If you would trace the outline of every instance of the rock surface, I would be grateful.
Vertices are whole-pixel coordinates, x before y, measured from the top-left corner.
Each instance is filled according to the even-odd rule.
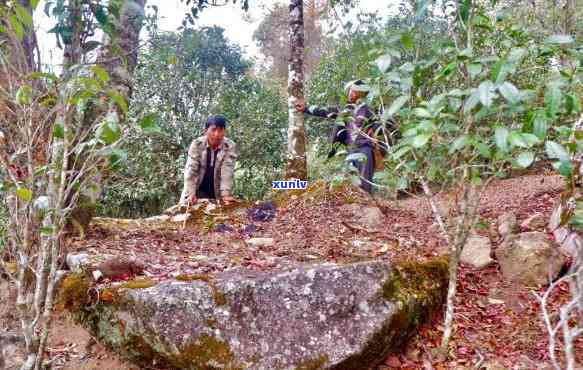
[[[213,276],[207,275],[184,276],[176,280],[144,285],[140,289],[120,288],[109,287],[101,292],[101,301],[73,310],[77,317],[98,339],[137,364],[144,366],[160,366],[183,369],[362,369],[379,362],[388,351],[400,345],[443,301],[447,287],[447,259],[393,266],[383,262],[362,262],[345,265],[321,264],[282,272],[262,273],[246,271],[221,273]]]
[[[527,286],[540,286],[548,284],[551,280],[556,278],[566,260],[565,256],[560,252],[555,242],[549,239],[545,233],[537,232],[528,232],[509,237],[500,245],[496,251],[496,256],[501,267],[504,277],[509,280],[521,283]]]
[[[469,236],[460,258],[461,262],[463,263],[479,269],[484,268],[495,261],[490,257],[491,251],[491,243],[489,238],[476,235]]]

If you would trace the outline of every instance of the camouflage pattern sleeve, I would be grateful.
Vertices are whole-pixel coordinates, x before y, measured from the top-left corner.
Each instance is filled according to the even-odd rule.
[[[196,193],[198,174],[201,168],[200,163],[200,152],[198,149],[196,141],[193,141],[190,146],[188,152],[188,156],[184,171],[184,186],[180,201],[180,204],[186,204],[191,196]]]
[[[305,109],[304,113],[314,116],[325,118],[331,118],[333,119],[337,117],[339,113],[339,109],[336,107],[326,107],[310,106]]]
[[[234,172],[235,164],[239,154],[238,148],[236,144],[232,141],[232,148],[225,154],[225,158],[222,162],[221,170],[220,191],[220,196],[223,197],[228,196],[232,196],[232,192],[234,180]]]

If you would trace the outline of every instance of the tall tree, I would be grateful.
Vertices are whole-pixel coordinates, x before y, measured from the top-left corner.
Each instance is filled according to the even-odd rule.
[[[286,172],[286,177],[307,180],[306,139],[303,113],[299,112],[295,109],[295,105],[299,102],[304,100],[303,84],[304,80],[304,70],[303,66],[304,54],[304,34],[303,11],[303,0],[290,0],[289,11],[290,43],[290,57],[288,83],[288,92],[289,96],[288,101],[289,118],[288,135],[288,153]]]
[[[67,221],[78,204],[82,191],[91,187],[93,178],[115,154],[122,134],[121,128],[127,109],[127,101],[131,92],[131,74],[136,62],[132,55],[137,49],[139,32],[142,24],[145,0],[127,0],[103,4],[85,0],[72,0],[49,4],[47,11],[56,16],[57,24],[53,30],[63,50],[63,73],[61,77],[48,73],[31,73],[30,46],[26,43],[35,39],[32,12],[34,6],[22,6],[19,2],[0,3],[2,37],[11,41],[0,46],[12,57],[0,60],[3,83],[0,87],[0,105],[9,107],[13,119],[2,122],[0,134],[0,175],[10,216],[7,252],[17,267],[8,276],[15,283],[17,294],[15,305],[19,315],[26,357],[22,370],[41,369],[55,300],[60,265],[65,253],[64,234]],[[108,38],[102,44],[90,39],[96,27],[95,18]],[[101,45],[99,62],[86,65],[91,59],[87,53]],[[25,37],[25,30],[32,33],[29,39]],[[0,266],[4,267],[5,259],[0,257]],[[19,63],[24,60],[27,67],[23,69]]]
[[[259,47],[261,52],[269,63],[265,73],[269,79],[274,79],[284,85],[288,77],[289,45],[289,11],[284,4],[275,4],[267,13],[254,33],[253,38]],[[320,22],[326,10],[326,2],[321,0],[306,0],[303,5],[305,34],[304,45],[304,73],[307,80],[317,66],[323,53],[326,49],[326,44]]]

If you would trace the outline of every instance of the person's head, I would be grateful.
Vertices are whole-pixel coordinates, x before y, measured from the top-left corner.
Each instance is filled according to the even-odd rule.
[[[349,103],[355,103],[360,99],[364,98],[369,93],[362,88],[359,88],[359,86],[363,86],[364,88],[365,83],[361,80],[358,80],[353,82],[349,83],[348,90],[348,99]]]
[[[205,126],[205,130],[208,142],[211,147],[218,147],[222,142],[225,136],[225,132],[227,121],[225,117],[221,115],[213,115],[208,118]]]

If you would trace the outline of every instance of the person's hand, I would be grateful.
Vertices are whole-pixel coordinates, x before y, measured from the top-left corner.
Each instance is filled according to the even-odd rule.
[[[232,203],[236,202],[235,198],[231,196],[224,196],[222,199],[225,205],[228,205]]]
[[[188,200],[190,204],[191,205],[196,204],[197,200],[197,198],[195,194],[191,195],[188,199]]]
[[[305,110],[305,101],[303,100],[299,100],[295,105],[296,110],[299,112],[304,112]]]

